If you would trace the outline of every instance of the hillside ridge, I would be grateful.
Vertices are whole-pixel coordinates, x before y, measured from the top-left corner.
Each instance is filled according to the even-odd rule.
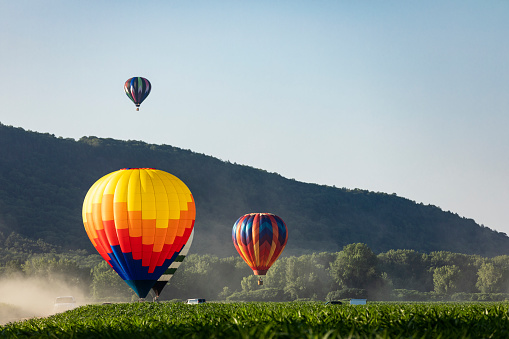
[[[346,244],[361,242],[366,244],[376,253],[397,249],[412,249],[420,252],[445,251],[486,256],[509,254],[509,238],[505,233],[497,232],[451,212],[446,212],[433,205],[424,205],[396,195],[357,189],[340,188],[296,181],[264,170],[220,160],[214,157],[167,145],[158,145],[132,140],[126,141],[90,136],[75,140],[0,124],[0,232],[6,235],[16,232],[24,237],[35,240],[39,239],[66,249],[94,251],[84,230],[81,218],[81,209],[84,196],[92,184],[103,175],[122,168],[143,167],[157,168],[176,175],[190,188],[197,205],[196,234],[192,248],[192,253],[217,255],[223,257],[236,254],[231,238],[231,227],[242,214],[253,212],[269,212],[279,215],[288,224],[289,240],[283,255],[300,255],[314,252],[339,251]]]

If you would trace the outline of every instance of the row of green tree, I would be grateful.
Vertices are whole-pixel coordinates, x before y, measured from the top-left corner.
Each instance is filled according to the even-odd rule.
[[[364,243],[356,243],[345,246],[342,251],[333,253],[326,252],[280,258],[271,268],[263,279],[263,285],[258,285],[258,279],[239,257],[220,258],[210,255],[189,255],[183,263],[161,295],[162,300],[196,298],[234,301],[253,300],[289,301],[294,300],[332,300],[350,298],[367,298],[373,300],[442,300],[452,299],[487,300],[504,299],[509,296],[509,256],[499,256],[491,258],[440,251],[426,254],[410,250],[392,250],[377,255]],[[74,286],[80,286],[86,295],[98,300],[130,300],[135,299],[131,290],[99,256],[76,252],[63,253],[34,254],[24,261],[13,259],[1,262],[0,277],[6,279],[13,276],[64,281]]]
[[[221,259],[211,256],[190,255],[176,274],[164,296],[168,298],[178,298],[184,295],[192,295],[221,300],[288,300],[307,299],[314,300],[354,298],[367,298],[377,300],[438,300],[457,299],[484,300],[506,298],[509,291],[509,256],[499,256],[491,258],[441,251],[425,254],[410,250],[392,250],[376,255],[366,244],[356,243],[345,246],[342,251],[333,253],[326,252],[280,258],[270,269],[264,279],[264,285],[258,287],[256,278],[241,259],[233,257]]]

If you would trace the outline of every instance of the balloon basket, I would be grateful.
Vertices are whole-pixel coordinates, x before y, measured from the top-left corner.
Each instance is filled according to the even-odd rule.
[[[138,108],[137,106],[136,111],[139,111],[139,107]]]
[[[258,281],[258,285],[260,286],[264,284],[263,283],[261,276]]]

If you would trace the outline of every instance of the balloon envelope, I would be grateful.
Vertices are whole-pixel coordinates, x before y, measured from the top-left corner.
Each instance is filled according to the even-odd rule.
[[[266,213],[251,213],[240,217],[235,223],[232,230],[232,237],[235,248],[243,259],[253,270],[255,275],[265,275],[267,271],[280,255],[286,245],[288,237],[287,227],[283,220],[274,214]]]
[[[151,89],[151,85],[149,81],[142,77],[132,77],[125,82],[124,89],[126,94],[133,102],[136,105],[137,109],[150,93]]]
[[[187,255],[191,246],[192,242],[194,238],[194,228],[187,242],[183,247],[176,258],[171,264],[168,268],[154,284],[152,289],[158,298],[162,291],[171,278],[172,278],[176,271],[180,266]]]
[[[100,254],[129,286],[142,298],[146,297],[152,286],[177,257],[179,253],[188,240],[194,227],[195,215],[195,204],[191,192],[180,179],[164,171],[145,168],[121,169],[106,175],[94,183],[85,197],[83,205],[83,219],[86,232],[95,248]]]

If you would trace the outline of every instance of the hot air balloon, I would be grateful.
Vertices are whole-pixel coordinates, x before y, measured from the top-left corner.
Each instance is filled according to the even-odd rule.
[[[267,213],[251,213],[240,217],[235,223],[232,230],[232,237],[235,248],[243,259],[250,267],[256,275],[260,276],[265,275],[267,271],[278,258],[286,245],[288,237],[287,227],[283,220],[279,217],[273,214]],[[259,277],[258,285],[263,285],[261,277]]]
[[[193,197],[187,186],[178,178],[164,171],[148,168],[126,168],[107,174],[94,183],[88,192],[84,200],[82,214],[86,232],[97,251],[136,293],[141,298],[145,298],[151,288],[176,258],[188,240],[193,230],[196,212]]]
[[[154,300],[158,299],[162,291],[166,285],[173,276],[176,271],[182,263],[188,253],[192,243],[194,236],[194,228],[187,242],[180,252],[179,252],[177,257],[171,264],[168,268],[155,283],[152,288],[152,290],[155,294]]]
[[[149,81],[142,77],[132,77],[125,82],[124,89],[129,99],[133,101],[136,106],[136,110],[139,111],[139,106],[146,98],[150,93],[151,89],[151,85]]]

